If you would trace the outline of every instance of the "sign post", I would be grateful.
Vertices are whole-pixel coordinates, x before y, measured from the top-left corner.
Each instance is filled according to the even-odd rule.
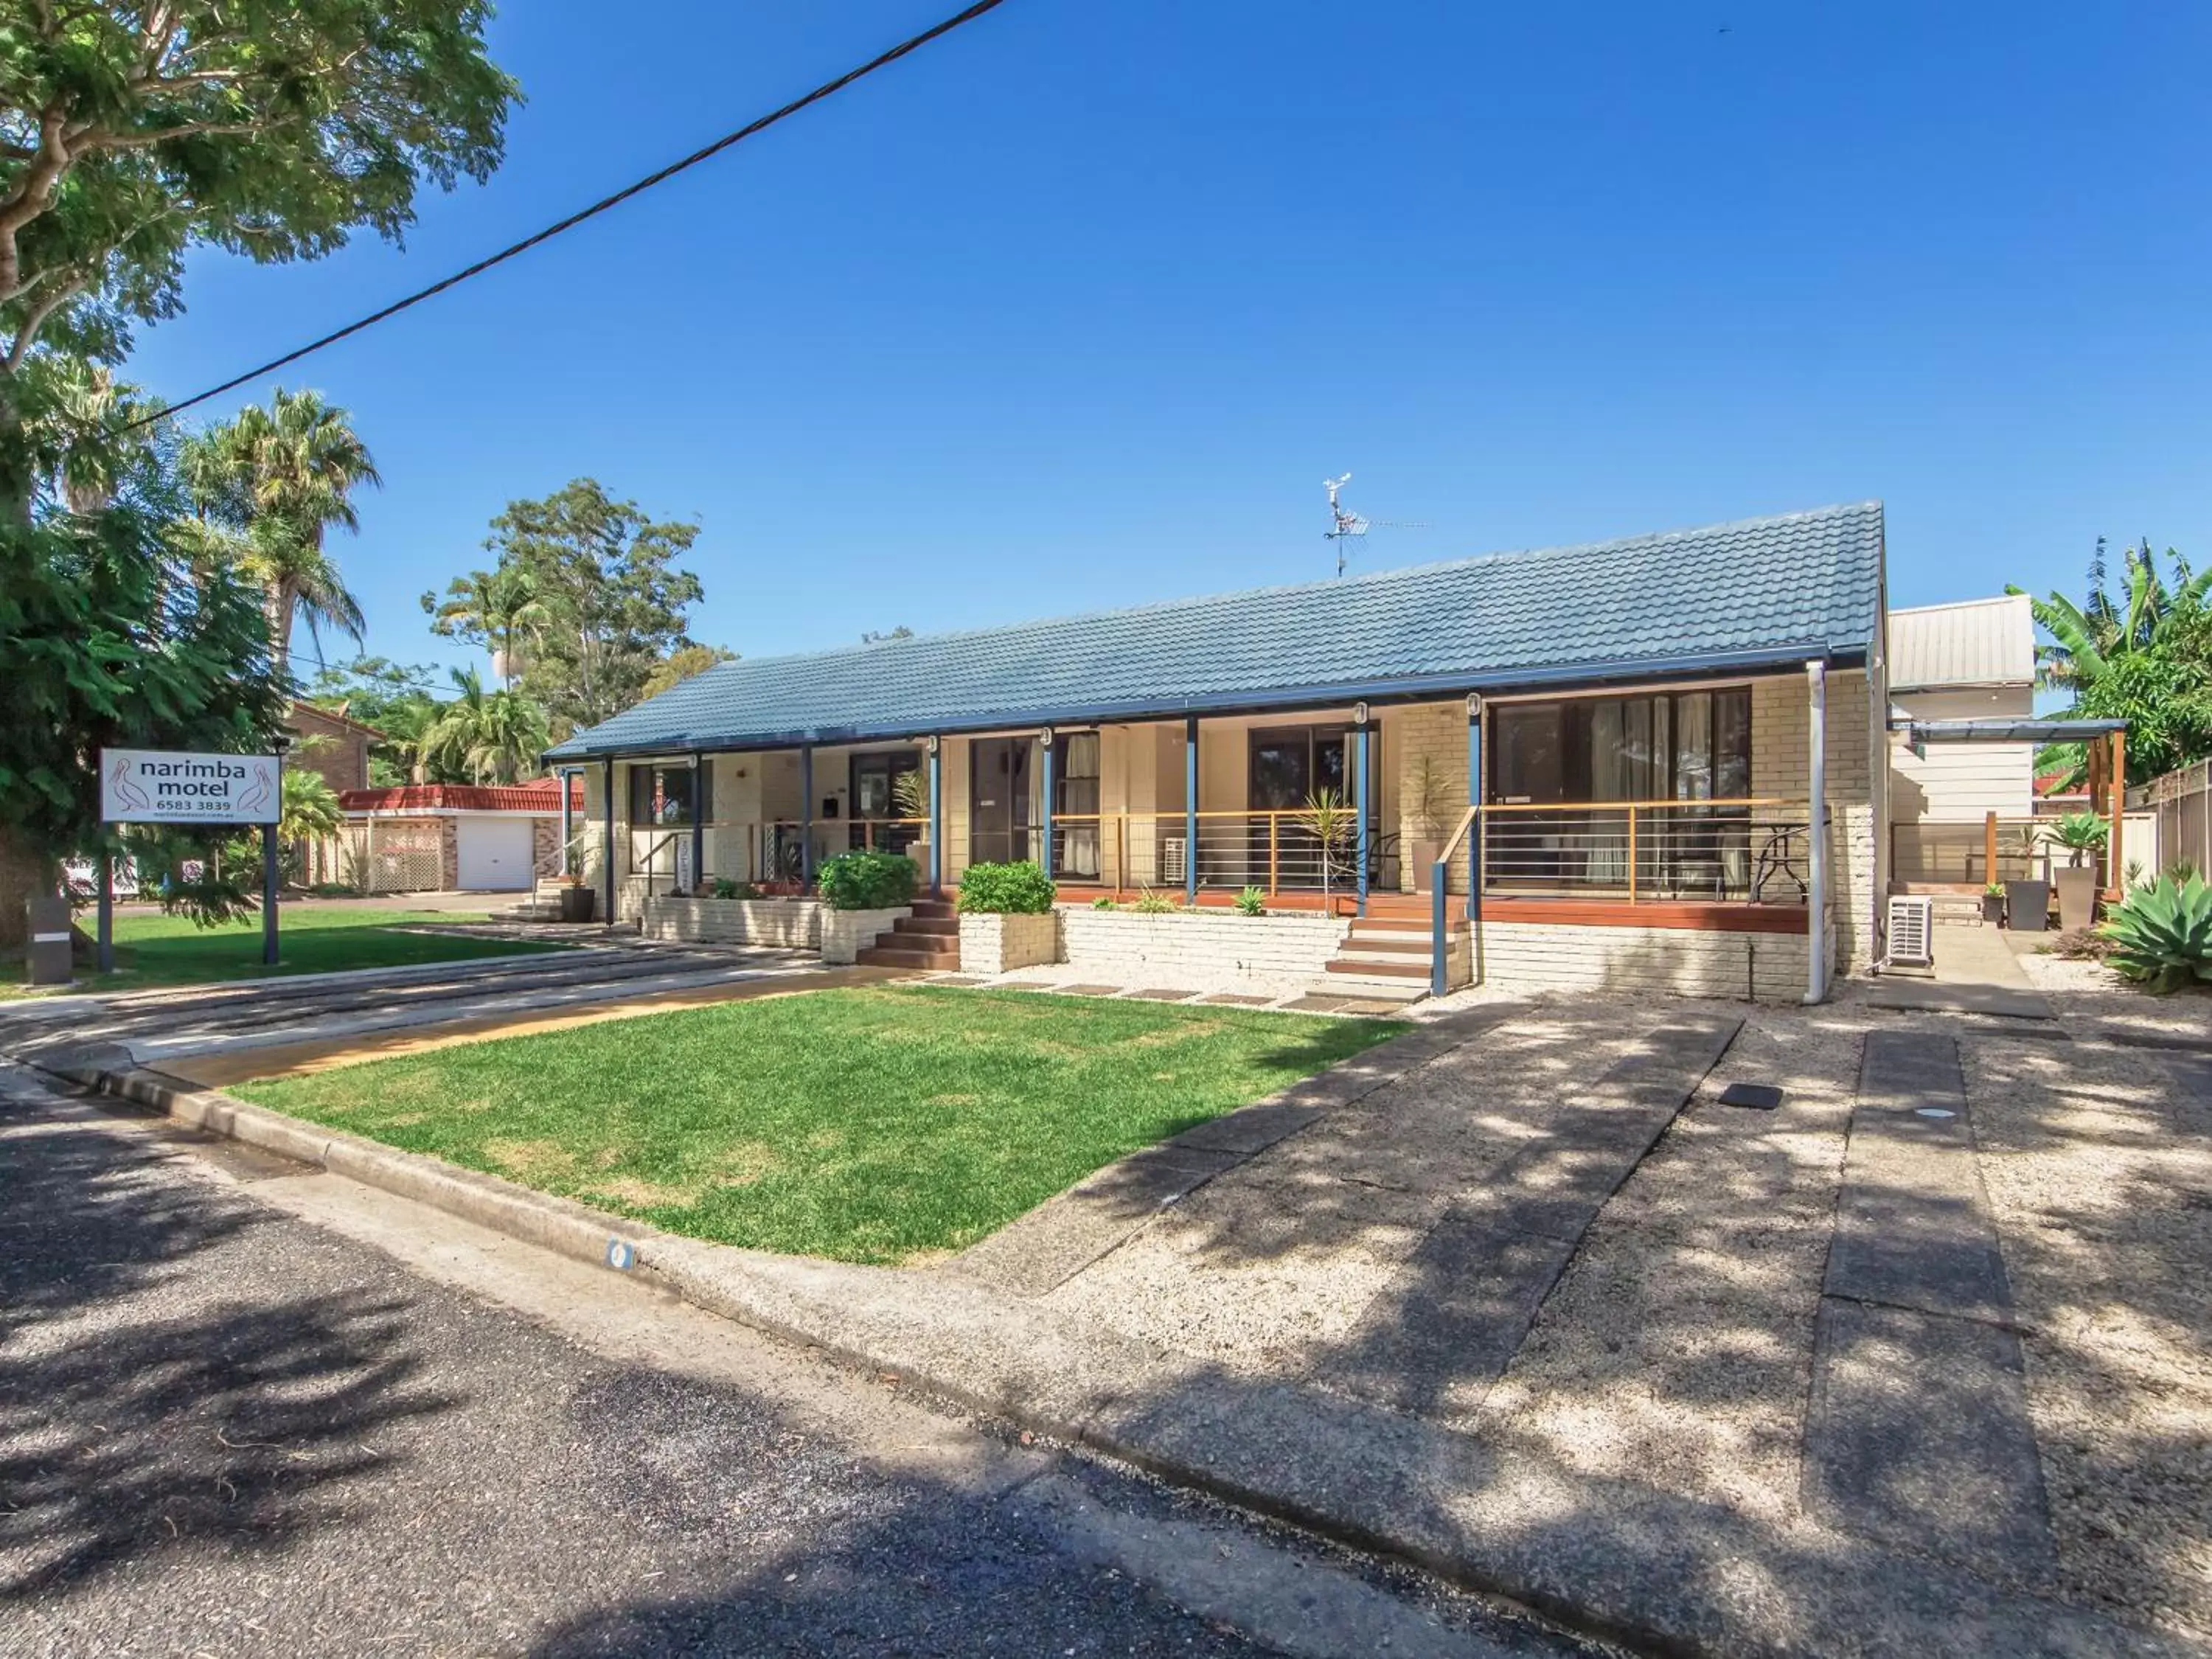
[[[277,824],[281,811],[281,758],[275,755],[247,755],[102,749],[100,757],[102,824],[131,823],[196,825],[261,825],[263,850],[263,961],[270,966],[278,963],[278,868]],[[102,858],[99,949],[103,971],[112,964],[111,860]]]

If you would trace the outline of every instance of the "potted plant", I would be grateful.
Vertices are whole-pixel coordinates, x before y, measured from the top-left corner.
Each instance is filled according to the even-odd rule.
[[[2047,880],[2036,878],[2033,873],[2043,854],[2045,831],[2041,825],[2029,824],[2021,828],[2010,849],[2011,856],[2026,863],[2031,873],[2027,878],[2008,880],[2004,883],[2008,927],[2014,931],[2042,932],[2049,928],[2050,884]]]
[[[1325,787],[1311,793],[1296,817],[1297,824],[1316,841],[1324,892],[1324,914],[1334,914],[1333,885],[1339,861],[1353,833],[1352,809],[1340,791]]]
[[[906,850],[908,857],[911,859],[920,878],[927,879],[930,855],[930,793],[926,773],[919,769],[899,772],[893,784],[892,800],[895,811],[900,818],[919,821],[921,825]]]
[[[589,923],[595,918],[597,890],[586,882],[582,849],[571,848],[564,858],[558,897],[560,920],[564,923]]]
[[[1993,926],[2002,925],[2004,916],[2006,890],[2004,884],[1993,879],[1984,888],[1982,895],[1982,917],[1984,922]]]
[[[1434,866],[1442,851],[1443,819],[1449,805],[1449,789],[1444,773],[1431,756],[1423,754],[1417,758],[1407,781],[1406,813],[1413,831],[1410,848],[1414,890],[1420,894],[1429,894],[1433,885]]]
[[[2084,811],[2065,815],[2057,824],[2055,839],[2070,852],[2069,863],[2056,873],[2063,928],[2069,932],[2085,930],[2094,926],[2099,874],[2095,860],[2089,856],[2103,848],[2110,834],[2108,823],[2097,814]]]

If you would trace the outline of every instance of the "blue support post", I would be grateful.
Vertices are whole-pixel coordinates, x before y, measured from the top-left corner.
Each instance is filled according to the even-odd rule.
[[[1483,848],[1483,823],[1480,806],[1483,788],[1481,743],[1481,718],[1479,705],[1470,706],[1468,736],[1468,791],[1469,803],[1478,809],[1468,832],[1468,890],[1465,913],[1471,923],[1480,919]]]
[[[692,824],[692,891],[696,895],[703,891],[706,886],[705,854],[705,823],[707,806],[707,776],[709,762],[703,754],[695,753],[693,759],[694,779],[691,805]]]
[[[942,762],[939,740],[932,738],[927,759],[929,796],[929,885],[933,896],[941,896],[943,864]]]
[[[1369,823],[1370,777],[1370,730],[1364,720],[1355,730],[1354,782],[1356,823],[1356,878],[1357,914],[1364,918],[1368,913],[1370,831]]]
[[[1186,717],[1186,819],[1185,866],[1187,904],[1196,907],[1199,879],[1198,815],[1199,789],[1199,719],[1195,714]]]
[[[602,922],[611,925],[616,920],[616,862],[615,763],[611,757],[604,763],[604,790],[603,811],[605,836],[604,853],[605,872],[604,877],[605,903]]]
[[[812,884],[814,853],[812,840],[815,808],[812,745],[801,745],[800,758],[802,801],[802,839],[800,868],[802,891]]]
[[[1448,958],[1449,951],[1447,881],[1432,879],[1431,926],[1432,929],[1431,994],[1441,998],[1448,993]]]
[[[1055,772],[1054,733],[1048,730],[1043,735],[1041,747],[1042,788],[1042,850],[1039,862],[1048,879],[1053,878],[1054,870],[1053,840]]]

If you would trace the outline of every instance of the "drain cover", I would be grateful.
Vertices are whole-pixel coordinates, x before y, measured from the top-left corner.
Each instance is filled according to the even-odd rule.
[[[1723,1105],[1771,1111],[1779,1107],[1783,1098],[1783,1091],[1778,1087],[1759,1084],[1737,1082],[1727,1085],[1719,1096],[1719,1103]]]

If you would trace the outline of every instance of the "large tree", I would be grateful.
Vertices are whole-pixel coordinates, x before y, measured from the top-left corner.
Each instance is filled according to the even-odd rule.
[[[637,702],[661,662],[694,643],[686,632],[685,611],[704,595],[697,577],[677,564],[698,536],[696,524],[650,521],[635,501],[614,501],[597,482],[586,477],[542,500],[514,501],[493,522],[486,549],[495,555],[498,570],[521,572],[549,615],[516,687],[546,709],[556,738],[611,717]]]
[[[512,784],[526,774],[535,774],[539,757],[551,742],[545,711],[523,694],[509,689],[487,693],[476,669],[453,671],[452,677],[459,695],[440,707],[438,716],[422,737],[424,760],[465,770],[472,782]]]
[[[265,264],[322,256],[362,228],[396,240],[411,222],[419,185],[487,178],[501,159],[505,118],[518,90],[485,57],[486,0],[292,0],[281,6],[225,0],[115,0],[94,6],[62,0],[15,0],[0,30],[0,510],[28,518],[34,480],[15,435],[27,415],[23,374],[42,340],[86,361],[115,362],[127,352],[133,326],[176,313],[187,252],[211,245]]]
[[[2107,591],[2106,545],[2100,538],[2090,565],[2085,599],[2079,605],[2057,592],[2031,601],[2033,614],[2050,640],[2038,647],[2039,681],[2047,690],[2065,693],[2069,700],[2061,716],[2127,720],[2127,781],[2133,786],[2212,755],[2212,571],[2195,574],[2177,552],[2166,550],[2172,578],[2162,575],[2148,542],[2124,550],[2119,592]],[[2039,771],[2062,771],[2069,787],[2087,776],[2087,749],[2072,744],[2051,745],[2038,756]]]
[[[552,623],[552,613],[538,595],[536,577],[526,568],[509,562],[492,571],[477,570],[453,580],[444,598],[428,592],[422,596],[422,607],[431,617],[434,634],[477,643],[490,654],[494,672],[507,690],[526,665],[529,651]]]

